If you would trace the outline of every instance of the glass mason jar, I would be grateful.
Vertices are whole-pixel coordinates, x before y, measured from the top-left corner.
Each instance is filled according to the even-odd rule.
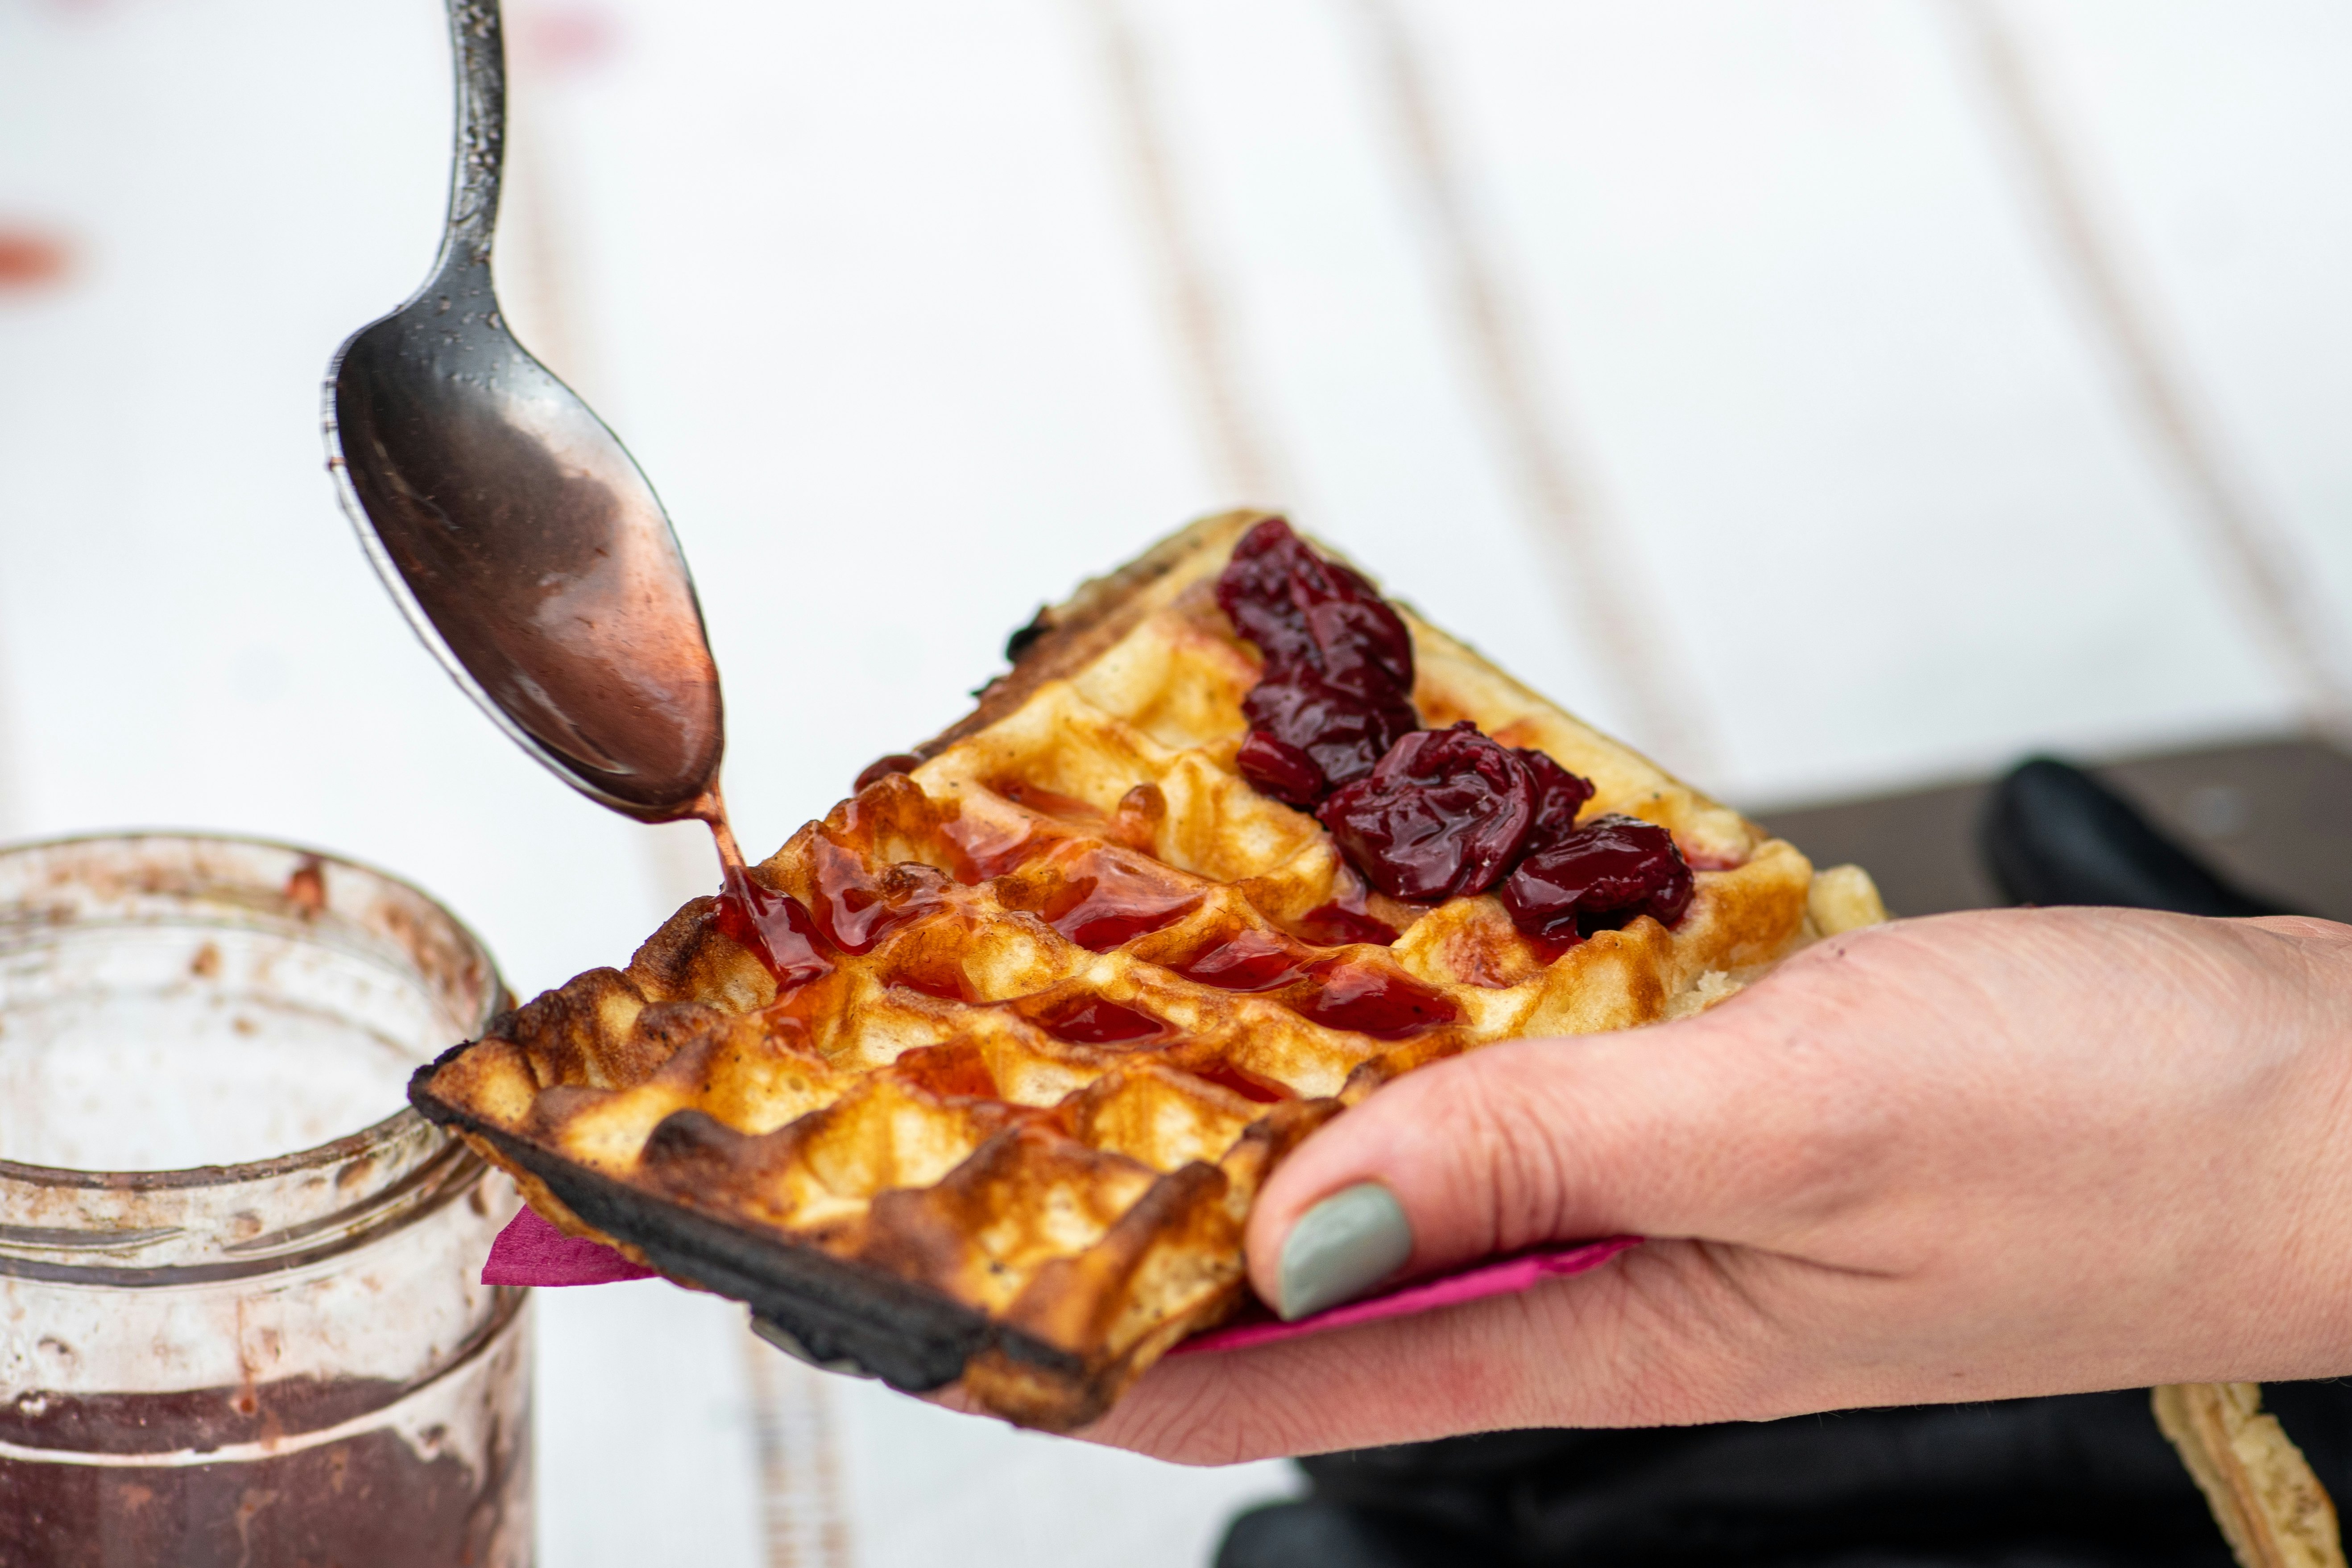
[[[235,839],[160,835],[51,842],[0,851],[0,1563],[79,1568],[121,1564],[273,1568],[529,1564],[531,1558],[528,1293],[478,1283],[480,1260],[518,1203],[510,1183],[404,1107],[405,1077],[448,1045],[474,1037],[509,1001],[487,952],[450,914],[415,889],[364,868],[285,847]]]

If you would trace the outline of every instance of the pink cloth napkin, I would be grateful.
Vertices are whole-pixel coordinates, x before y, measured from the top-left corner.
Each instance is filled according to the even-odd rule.
[[[1294,1322],[1283,1322],[1255,1308],[1255,1315],[1183,1342],[1171,1354],[1238,1349],[1528,1289],[1547,1279],[1568,1277],[1595,1268],[1639,1243],[1639,1237],[1622,1237],[1542,1248],[1481,1264],[1451,1275],[1413,1283],[1381,1296],[1340,1306]],[[649,1278],[654,1273],[600,1243],[568,1237],[526,1206],[498,1236],[481,1276],[484,1284],[551,1287],[593,1285]]]
[[[1342,1305],[1291,1322],[1281,1321],[1256,1307],[1242,1320],[1181,1342],[1170,1354],[1243,1349],[1308,1334],[1457,1305],[1489,1297],[1524,1291],[1546,1279],[1589,1272],[1642,1242],[1639,1237],[1618,1237],[1601,1240],[1545,1247],[1484,1263],[1453,1274],[1414,1282],[1386,1294]]]
[[[481,1275],[482,1282],[489,1285],[556,1287],[603,1284],[653,1277],[654,1271],[635,1264],[613,1248],[593,1241],[569,1237],[526,1205],[496,1238]]]

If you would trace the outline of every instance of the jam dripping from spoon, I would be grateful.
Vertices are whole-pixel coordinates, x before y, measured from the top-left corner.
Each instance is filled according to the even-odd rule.
[[[722,867],[722,887],[713,913],[716,928],[759,958],[775,979],[780,992],[808,984],[831,973],[835,966],[808,910],[791,894],[766,887],[752,876],[730,826],[723,802],[714,788],[688,814],[709,826]]]

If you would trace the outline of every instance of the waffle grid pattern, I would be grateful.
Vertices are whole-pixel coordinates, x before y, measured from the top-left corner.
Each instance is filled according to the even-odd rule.
[[[1254,1194],[1296,1141],[1399,1072],[1499,1039],[1626,1027],[1697,1010],[1814,935],[1876,917],[1876,896],[1851,868],[1816,878],[1801,855],[1565,716],[1411,615],[1424,723],[1470,719],[1507,744],[1538,746],[1598,785],[1588,812],[1626,811],[1669,827],[1697,871],[1697,898],[1672,932],[1645,918],[1558,952],[1522,937],[1491,895],[1417,909],[1368,892],[1312,818],[1256,794],[1233,769],[1256,663],[1214,607],[1213,577],[1253,513],[1202,522],[1078,605],[982,709],[985,721],[951,731],[912,773],[886,775],[795,835],[757,874],[803,901],[839,955],[832,974],[780,994],[765,965],[715,928],[710,899],[683,907],[622,971],[595,970],[536,1000],[421,1083],[420,1102],[515,1169],[520,1149],[750,1234],[772,1246],[814,1250],[972,1312],[989,1325],[960,1369],[968,1394],[1016,1422],[1064,1430],[1086,1423],[1177,1340],[1226,1318],[1244,1298],[1241,1235]],[[525,1168],[526,1187],[548,1218],[646,1258],[637,1236],[599,1233]],[[1335,909],[1400,930],[1393,946],[1333,941]]]

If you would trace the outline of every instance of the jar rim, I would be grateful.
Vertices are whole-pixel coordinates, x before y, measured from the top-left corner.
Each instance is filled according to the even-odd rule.
[[[381,962],[414,977],[441,1011],[475,1037],[512,1002],[486,945],[456,915],[410,881],[364,863],[297,844],[230,834],[155,831],[75,835],[0,847],[0,953],[37,946],[42,933],[78,928],[215,928],[273,934]],[[104,1171],[0,1160],[0,1274],[22,1267],[184,1274],[189,1265],[236,1268],[266,1260],[272,1268],[423,1206],[437,1206],[479,1176],[479,1158],[404,1105],[373,1123],[311,1147],[241,1163],[136,1171]],[[193,1257],[184,1239],[276,1199],[292,1223]]]

